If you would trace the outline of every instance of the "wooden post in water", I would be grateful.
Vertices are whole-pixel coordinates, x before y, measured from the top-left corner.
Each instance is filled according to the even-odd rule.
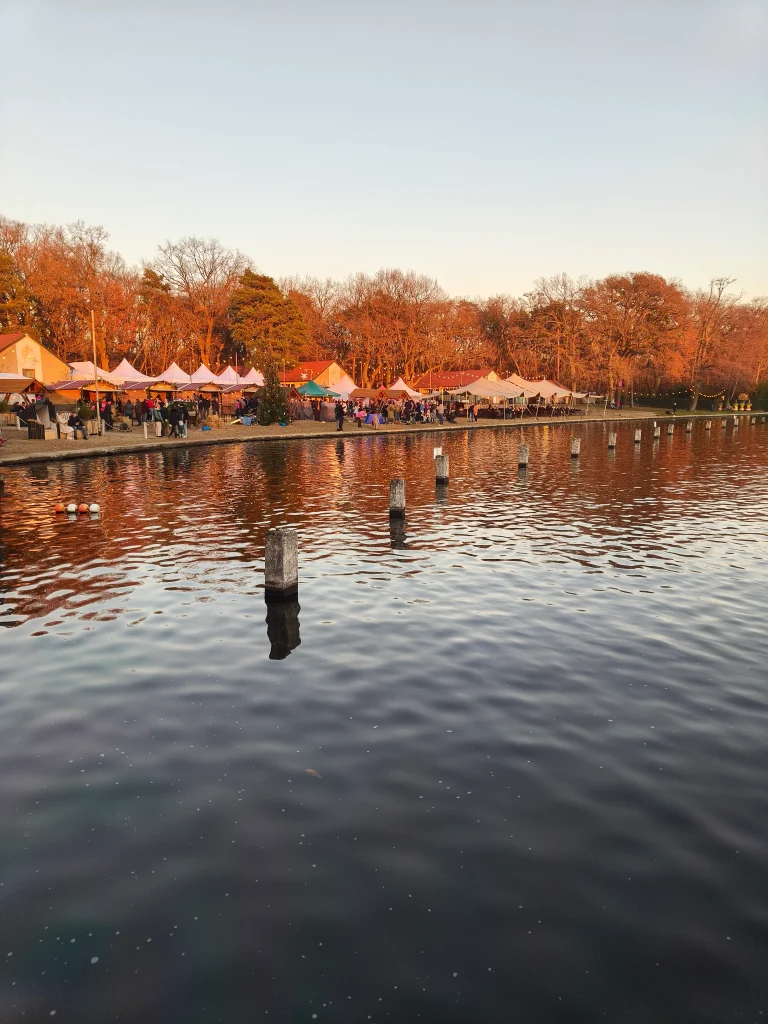
[[[608,449],[615,449],[617,441],[617,434],[614,432],[610,432],[608,438]]]
[[[756,424],[756,417],[752,417],[751,420],[751,424],[754,425]]]
[[[693,429],[693,424],[691,420],[689,420],[686,425],[686,431],[687,433],[691,433]]]
[[[710,431],[712,425],[710,420],[709,420],[705,422],[705,429],[706,431]]]
[[[634,442],[636,445],[641,443],[642,435],[642,429],[635,429]]]
[[[440,454],[435,457],[436,484],[447,484],[449,480],[449,456]]]
[[[298,542],[296,528],[281,525],[267,531],[265,545],[265,600],[282,600],[295,597],[298,591]]]
[[[738,418],[738,417],[734,415],[733,418],[733,423],[734,427],[737,427],[739,423]]]
[[[529,447],[523,444],[519,446],[518,455],[518,469],[527,469],[529,460]]]
[[[406,483],[404,478],[395,478],[390,481],[389,517],[404,517],[406,506]]]
[[[721,429],[726,429],[727,423],[726,419],[724,417],[721,421]]]
[[[673,435],[674,431],[674,424],[670,423],[667,428],[667,435]]]
[[[660,438],[661,434],[661,428],[658,426],[654,425],[654,439],[656,439]]]
[[[580,457],[580,450],[581,440],[577,438],[572,439],[571,452],[571,459],[576,459]]]

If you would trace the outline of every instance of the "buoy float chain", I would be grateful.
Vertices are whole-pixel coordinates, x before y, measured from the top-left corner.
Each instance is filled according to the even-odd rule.
[[[77,511],[80,513],[85,513],[89,512],[89,505],[85,504],[86,503],[82,503],[78,506]]]
[[[54,507],[54,511],[57,513],[61,513],[65,512],[66,508],[66,506],[62,503],[57,503]]]
[[[77,512],[77,505],[73,503],[71,503],[67,505],[66,510],[68,513],[72,514]]]
[[[89,507],[89,511],[92,513],[96,513],[100,512],[100,505],[97,503],[92,503]]]

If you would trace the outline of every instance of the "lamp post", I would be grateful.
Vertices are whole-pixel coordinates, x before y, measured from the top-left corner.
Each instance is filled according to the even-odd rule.
[[[101,422],[99,400],[98,377],[96,362],[96,346],[95,323],[95,316],[92,304],[91,309],[92,347],[93,363],[96,403],[96,414],[98,430],[98,434],[101,435]]]

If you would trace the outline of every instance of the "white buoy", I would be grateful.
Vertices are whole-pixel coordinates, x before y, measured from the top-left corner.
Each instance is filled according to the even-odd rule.
[[[634,442],[636,444],[640,444],[642,437],[642,433],[641,429],[635,429]]]
[[[77,511],[77,505],[73,503],[71,503],[67,505],[66,511],[71,514],[76,513]]]
[[[581,441],[579,438],[575,438],[572,440],[571,451],[571,458],[576,459],[580,457],[580,447]]]
[[[97,503],[92,503],[89,507],[89,511],[92,513],[96,513],[100,512],[100,505]]]
[[[519,446],[518,457],[518,468],[526,469],[529,461],[529,447],[523,444]]]
[[[617,435],[614,431],[613,433],[609,433],[608,442],[608,449],[616,449]]]

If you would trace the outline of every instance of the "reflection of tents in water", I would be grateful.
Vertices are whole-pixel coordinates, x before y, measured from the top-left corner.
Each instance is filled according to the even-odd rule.
[[[297,599],[268,602],[266,619],[268,639],[271,645],[269,660],[283,660],[301,643],[299,618],[300,606]]]

